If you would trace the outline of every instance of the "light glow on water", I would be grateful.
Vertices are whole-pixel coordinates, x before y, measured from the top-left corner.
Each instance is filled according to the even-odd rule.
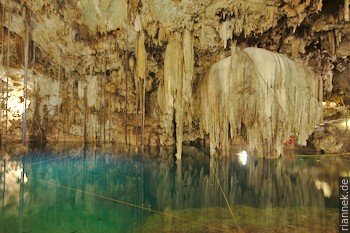
[[[246,165],[248,156],[247,152],[244,150],[243,150],[240,152],[236,154],[239,156],[239,159],[242,165]]]

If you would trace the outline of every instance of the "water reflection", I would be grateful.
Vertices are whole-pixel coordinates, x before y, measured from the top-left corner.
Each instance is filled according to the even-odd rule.
[[[337,208],[337,181],[339,173],[349,167],[349,161],[326,157],[296,158],[292,160],[285,158],[277,160],[245,159],[236,155],[217,159],[208,157],[204,152],[193,147],[184,149],[184,155],[181,162],[177,162],[164,151],[153,151],[144,155],[122,153],[111,147],[104,148],[77,146],[63,149],[31,151],[24,156],[14,156],[1,163],[1,199],[0,232],[16,232],[20,227],[23,231],[38,232],[62,232],[186,232],[191,228],[206,232],[214,231],[207,226],[219,227],[231,230],[238,229],[227,211],[227,205],[220,189],[220,185],[242,228],[250,229],[255,226],[262,230],[276,230],[276,227],[296,227],[302,223],[309,222],[331,231],[337,229],[331,208]],[[173,219],[161,214],[147,211],[147,209],[182,217],[191,222]],[[174,223],[178,227],[178,231],[174,231]],[[181,223],[185,225],[183,229]]]
[[[20,191],[20,187],[22,182],[24,184],[28,182],[28,180],[27,176],[24,172],[22,163],[20,162],[14,161],[10,161],[5,159],[0,163],[1,177],[0,190],[2,194],[2,206],[12,206],[14,207],[19,205],[19,200],[18,195]]]
[[[332,193],[332,189],[327,182],[323,181],[321,181],[318,179],[315,180],[315,185],[318,190],[322,190],[325,197],[329,198],[330,196],[331,198]]]
[[[237,153],[239,159],[242,165],[246,165],[248,156],[247,152],[244,150],[240,151],[242,152]]]

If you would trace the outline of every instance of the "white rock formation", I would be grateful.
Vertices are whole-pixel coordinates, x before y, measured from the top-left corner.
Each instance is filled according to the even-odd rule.
[[[200,123],[203,133],[208,133],[210,138],[210,147],[212,155],[217,147],[227,152],[230,139],[240,134],[246,138],[248,145],[248,151],[257,156],[275,158],[282,154],[283,144],[291,135],[297,136],[299,145],[305,145],[308,137],[321,119],[319,89],[319,82],[311,70],[304,66],[287,58],[286,56],[258,48],[246,48],[220,61],[212,66],[209,74],[201,82],[198,90],[201,109]]]
[[[189,30],[185,30],[183,36],[177,33],[173,35],[173,39],[169,43],[165,52],[164,65],[164,81],[158,90],[158,103],[162,112],[164,126],[168,133],[172,132],[173,120],[175,120],[176,125],[174,126],[176,131],[176,146],[177,150],[176,157],[181,158],[182,151],[183,131],[184,121],[188,122],[190,120],[185,117],[190,115],[189,111],[185,111],[185,109],[189,110],[190,102],[192,98],[192,85],[194,61],[193,41],[191,33]]]

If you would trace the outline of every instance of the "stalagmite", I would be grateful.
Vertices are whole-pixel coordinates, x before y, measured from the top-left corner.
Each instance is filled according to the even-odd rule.
[[[220,61],[212,66],[208,75],[202,80],[198,89],[199,98],[201,108],[200,125],[203,133],[209,133],[211,154],[215,153],[216,148],[226,151],[229,144],[229,139],[239,135],[245,136],[248,146],[248,151],[259,157],[276,158],[282,154],[283,145],[286,139],[293,135],[298,138],[298,145],[305,145],[308,137],[314,129],[316,124],[321,120],[320,104],[318,84],[319,80],[315,76],[312,71],[306,67],[291,60],[283,55],[257,48],[246,48]]]

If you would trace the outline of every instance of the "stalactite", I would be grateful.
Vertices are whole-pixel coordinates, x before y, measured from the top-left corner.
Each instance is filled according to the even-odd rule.
[[[145,48],[145,36],[143,31],[142,31],[138,34],[137,45],[137,56],[136,60],[137,64],[137,76],[139,80],[144,80],[146,76],[146,64],[147,54]]]
[[[185,106],[182,108],[188,110],[186,116],[187,114],[186,122],[190,122],[192,120],[190,107],[191,106],[192,94],[193,79],[194,73],[194,40],[192,32],[190,30],[186,29],[185,31],[184,29],[183,40],[183,54],[184,58],[183,75],[183,86],[182,91],[183,101],[182,105]],[[191,124],[188,125],[191,126]]]
[[[26,123],[27,95],[27,85],[28,79],[29,51],[29,39],[30,41],[29,35],[30,37],[29,30],[30,30],[29,25],[29,17],[26,6],[23,9],[23,15],[25,23],[25,35],[24,54],[25,58],[24,59],[24,92],[23,94],[24,98],[23,117],[23,121],[22,127],[23,131],[22,144],[25,145],[26,143]]]
[[[141,138],[142,152],[144,149],[145,141],[144,143],[145,135],[145,108],[146,100],[145,102],[146,85],[146,81],[144,78],[142,81],[142,125]]]
[[[9,90],[9,80],[8,76],[9,76],[7,73],[6,78],[6,97],[5,112],[6,116],[5,123],[5,144],[7,143],[8,129],[8,108]],[[10,10],[6,13],[8,13],[8,29],[7,54],[7,70],[10,69],[10,40],[11,42],[10,34],[11,18],[11,14]]]
[[[104,76],[102,82],[102,104],[101,106],[103,114],[103,120],[102,118],[103,128],[103,141],[105,144],[106,140],[106,118],[105,99],[105,87],[107,76],[107,51],[106,44],[108,40],[108,31],[107,27],[108,23],[108,19],[107,18],[106,29],[106,34],[104,42]]]
[[[62,93],[61,92],[61,52],[58,57],[57,77],[56,75],[56,77],[58,81],[58,90],[57,103],[60,103],[60,97]],[[70,114],[69,114],[68,114],[63,117],[63,123],[62,121],[63,127],[62,131],[64,132],[65,130],[69,131],[69,128],[71,124],[71,121]],[[61,113],[61,109],[59,105],[57,105],[57,109],[56,114],[60,114]],[[71,107],[69,104],[67,107],[69,113],[71,112]],[[59,129],[57,138],[59,138],[60,135],[59,134],[61,130],[62,129]],[[68,78],[72,78],[72,72],[70,72],[69,75],[70,77]],[[65,140],[64,138],[61,140]],[[62,104],[64,104],[63,102]],[[64,134],[63,135],[64,137]]]
[[[221,38],[224,44],[224,48],[226,49],[227,45],[227,41],[230,39],[232,39],[233,33],[232,23],[231,20],[226,20],[221,24],[220,35]]]
[[[293,135],[297,137],[299,145],[305,145],[307,139],[321,119],[319,90],[318,85],[319,80],[315,76],[308,68],[289,59],[286,56],[261,49],[253,48],[247,48],[213,65],[208,76],[202,80],[198,89],[200,102],[201,109],[200,126],[204,133],[209,133],[211,155],[217,148],[225,150],[230,138],[245,134],[248,145],[248,150],[256,156],[271,158],[276,158],[282,154],[283,145],[286,139]]]
[[[182,132],[178,131],[182,129],[181,109],[182,97],[183,66],[183,52],[181,40],[181,33],[175,32],[171,37],[169,41],[165,52],[164,59],[164,83],[159,86],[158,93],[158,104],[162,112],[164,126],[167,133],[172,134],[175,130],[176,134],[175,136],[176,142],[176,148],[179,149],[180,142]],[[179,159],[182,155],[177,152],[177,156]],[[175,125],[173,123],[175,118]]]
[[[88,140],[87,139],[87,89],[85,86],[84,91],[84,145],[86,145]]]
[[[91,114],[89,106],[88,99],[87,100],[88,114],[87,113],[88,117],[88,120],[87,125],[90,125],[90,112]],[[91,81],[93,78],[93,65],[90,65],[89,77]],[[90,134],[94,135],[92,136],[96,135],[96,127],[94,122],[93,127],[94,132],[90,132]],[[87,88],[87,92],[88,94],[88,86]],[[94,138],[91,139],[94,141]],[[86,96],[87,99],[87,95]]]
[[[124,119],[125,143],[125,148],[127,151],[128,141],[128,74],[129,70],[128,66],[129,62],[128,55],[128,43],[129,42],[125,41],[126,45],[125,47],[124,62],[125,62],[124,66],[124,70],[125,74],[124,73],[125,79],[125,100]],[[126,16],[126,17],[130,23],[130,5],[129,0],[127,1]]]
[[[32,118],[30,130],[30,140],[28,140],[32,143],[39,143],[37,142],[43,143],[44,141],[44,131],[42,127],[41,117],[40,110],[40,101],[39,90],[35,90],[35,103],[34,112]]]
[[[139,96],[140,96],[138,91],[138,87],[136,85],[136,97],[135,112],[136,112],[135,115],[135,126],[137,127],[136,130],[135,134],[136,136],[135,140],[136,142],[136,146],[138,149],[139,144],[138,139],[139,141],[139,129],[138,125],[139,121],[139,101],[140,103]]]
[[[106,81],[105,83],[106,74],[104,74],[104,76],[102,80],[102,107],[101,105],[102,111],[102,116],[103,132],[103,141],[105,144],[106,140],[106,111],[105,106],[106,108],[105,101],[105,90],[104,90],[105,85]]]
[[[201,27],[200,42],[201,48],[204,48],[205,34],[205,15],[206,14],[202,13],[201,20]]]
[[[128,52],[126,47],[125,49],[124,59],[125,63],[124,73],[125,79],[125,100],[124,117],[124,124],[125,148],[127,148],[128,142],[128,117],[127,113],[128,101],[128,67],[127,69],[128,63],[127,54]]]
[[[330,51],[329,51],[331,55],[334,55],[336,50],[336,46],[335,35],[334,31],[329,31],[328,34],[328,40]]]
[[[177,92],[179,92],[175,98],[175,109],[176,133],[176,157],[180,160],[182,153],[183,131],[184,123],[191,120],[185,118],[186,114],[185,109],[189,110],[188,114],[191,112],[189,108],[190,108],[190,102],[192,95],[192,83],[194,68],[194,59],[193,38],[192,34],[188,29],[184,30],[182,44],[183,60],[182,75],[182,79],[179,84]]]
[[[36,63],[35,62],[35,55],[36,57],[35,48],[35,42],[33,41],[32,47],[33,45],[32,52],[32,64]]]
[[[99,88],[101,92],[100,101],[99,106],[100,104],[99,111],[99,123],[100,121],[99,128],[99,144],[103,139],[103,125],[102,127],[103,121],[103,94],[104,96],[103,89],[103,76],[99,74],[98,76],[99,84]]]
[[[163,115],[163,120],[166,131],[170,133],[172,127],[175,126],[176,138],[176,157],[180,160],[182,152],[183,130],[184,123],[186,122],[185,113],[185,108],[190,106],[190,102],[192,91],[192,84],[194,60],[193,39],[192,33],[188,30],[185,31],[182,38],[180,33],[176,32],[174,34],[168,43],[165,53],[164,60],[164,83],[158,88],[158,103]],[[175,125],[173,125],[173,121],[175,118]]]
[[[4,31],[5,25],[4,27],[5,21],[5,2],[3,2],[2,5],[3,6],[2,11],[2,18],[1,33],[2,31],[1,38],[1,62],[2,66],[5,66],[5,54],[4,50],[5,38],[5,29]],[[2,112],[3,96],[4,92],[3,94],[2,78],[0,81],[0,149],[2,145],[2,133],[3,135],[2,129],[3,131],[2,124],[3,116]]]
[[[336,47],[338,47],[342,41],[342,34],[341,30],[336,29],[335,31],[335,35]]]
[[[349,0],[344,0],[344,19],[347,23],[348,22],[350,17],[349,12]]]
[[[2,15],[1,22],[2,20],[1,31],[1,60],[3,66],[4,64],[5,54],[4,50],[5,38],[5,10],[6,6],[5,3],[6,2],[2,3]]]
[[[111,136],[112,124],[112,108],[111,104],[113,100],[112,99],[112,95],[108,95],[108,124],[109,122],[108,129],[108,142],[111,142],[112,140]]]
[[[107,108],[108,114],[107,118],[108,122],[108,142],[111,142],[111,110],[112,112],[111,105],[111,95],[108,95],[107,103],[108,105],[108,110]],[[106,54],[105,65],[105,83],[107,80],[107,60],[108,50],[105,48],[106,53],[107,55]],[[107,36],[107,40],[106,42],[108,46],[109,50],[110,48],[110,44],[109,39]]]
[[[137,75],[136,82],[137,98],[139,102],[137,105],[141,105],[141,109],[142,113],[141,118],[142,125],[141,126],[141,144],[142,150],[144,147],[144,141],[145,119],[145,100],[146,78],[146,66],[147,54],[145,48],[145,36],[142,27],[141,23],[142,22],[138,23],[138,29],[140,30],[138,34],[137,42],[137,46],[136,65],[137,63],[136,72]],[[138,114],[138,111],[135,113]],[[137,124],[138,126],[138,121]]]

